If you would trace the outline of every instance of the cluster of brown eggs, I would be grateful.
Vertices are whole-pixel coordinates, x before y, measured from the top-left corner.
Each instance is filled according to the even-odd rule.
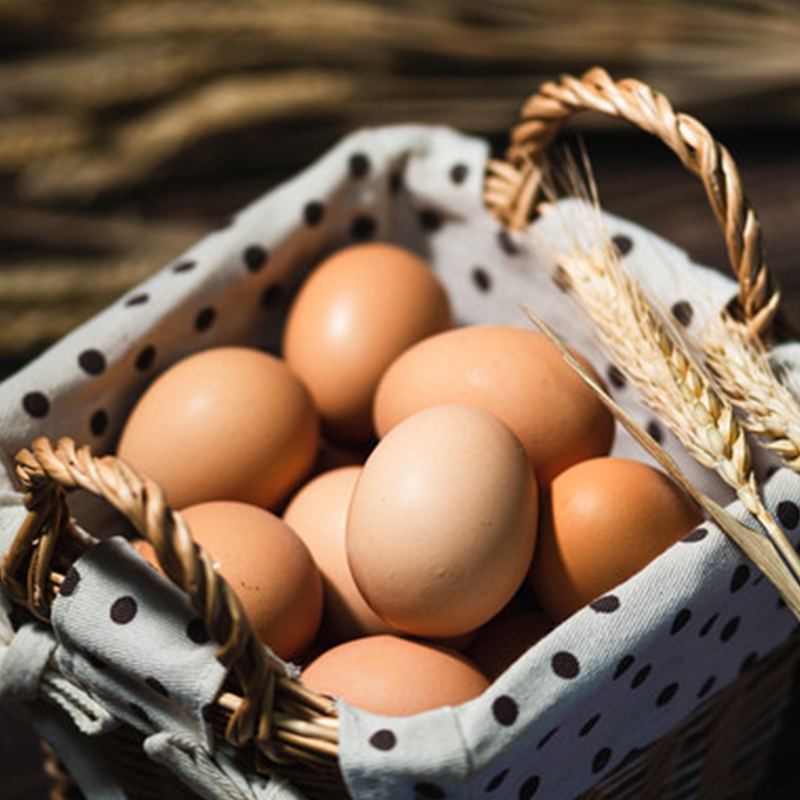
[[[448,296],[433,271],[417,255],[393,245],[377,243],[344,248],[320,264],[305,281],[289,310],[281,357],[243,346],[217,347],[187,357],[159,375],[134,407],[118,445],[118,455],[159,483],[243,603],[255,630],[278,656],[307,664],[300,679],[317,689],[379,714],[406,714],[475,697],[526,648],[570,614],[637,571],[699,521],[699,513],[665,476],[645,464],[609,456],[614,437],[614,418],[544,336],[528,328],[506,325],[455,325]],[[520,605],[521,588],[537,599]]]

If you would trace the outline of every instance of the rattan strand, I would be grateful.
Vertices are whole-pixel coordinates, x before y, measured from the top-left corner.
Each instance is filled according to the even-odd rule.
[[[701,179],[716,217],[724,232],[732,270],[739,283],[738,309],[754,335],[766,334],[779,303],[779,292],[767,265],[759,222],[743,191],[738,170],[730,154],[699,121],[690,116],[676,112],[665,96],[640,81],[627,79],[616,82],[602,68],[592,68],[579,78],[564,76],[557,82],[546,82],[523,106],[520,123],[513,129],[505,162],[494,161],[489,164],[485,195],[486,202],[500,220],[511,229],[520,230],[527,225],[540,198],[545,170],[543,155],[565,120],[581,111],[592,110],[628,121],[659,138],[678,156],[685,167]]]
[[[794,637],[740,676],[735,682],[702,703],[679,727],[646,748],[636,752],[589,790],[581,795],[577,800],[641,800],[645,798],[688,798],[751,797],[766,772],[772,752],[770,748],[791,701],[791,692],[796,666],[800,660],[800,639]]]
[[[87,446],[78,448],[72,440],[64,437],[55,445],[43,437],[18,455],[18,476],[26,492],[25,501],[30,512],[3,565],[2,578],[12,600],[25,605],[40,618],[47,621],[59,576],[66,567],[61,548],[75,556],[87,543],[69,520],[66,490],[83,489],[102,498],[131,521],[136,530],[153,545],[164,573],[186,593],[195,608],[203,617],[213,638],[219,645],[217,658],[236,680],[238,696],[226,695],[226,740],[241,751],[254,747],[259,762],[267,772],[283,764],[313,764],[320,779],[327,780],[331,797],[344,786],[337,765],[335,703],[289,680],[282,663],[272,660],[251,627],[237,597],[215,570],[209,555],[195,544],[181,516],[168,508],[160,488],[114,456],[94,457]],[[290,711],[281,714],[284,704]]]

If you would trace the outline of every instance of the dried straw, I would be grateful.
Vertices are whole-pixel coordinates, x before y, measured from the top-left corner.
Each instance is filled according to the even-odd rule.
[[[554,0],[441,1],[297,0],[291,3],[245,0],[224,4],[210,0],[83,0],[66,5],[55,0],[0,0],[0,63],[0,190],[4,204],[71,209],[92,218],[141,210],[147,218],[180,225],[190,216],[205,221],[223,207],[227,214],[260,191],[293,174],[346,133],[359,127],[407,121],[449,125],[472,133],[500,135],[513,125],[521,101],[538,85],[556,73],[600,63],[612,70],[655,82],[687,111],[698,110],[713,123],[742,119],[785,120],[797,117],[800,11],[783,1],[754,4],[692,3],[676,0],[639,4],[624,0],[558,2]],[[7,232],[14,227],[7,207],[0,210],[0,248],[7,258],[29,259],[32,277],[41,261],[71,255],[37,246],[22,250]],[[41,332],[17,325],[18,338],[5,337],[0,355],[20,355]],[[299,92],[296,77],[304,70],[329,77],[331,86],[316,83]],[[69,329],[49,327],[46,335],[51,341]],[[105,267],[86,258],[87,275]],[[59,318],[70,325],[69,297]],[[121,247],[118,258],[127,262],[136,256]]]

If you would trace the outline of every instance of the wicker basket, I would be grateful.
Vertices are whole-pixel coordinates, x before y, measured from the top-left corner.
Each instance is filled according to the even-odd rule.
[[[273,658],[254,634],[236,596],[214,570],[210,558],[194,544],[182,518],[167,506],[160,488],[112,456],[94,456],[87,446],[77,447],[71,437],[54,440],[42,436],[18,455],[16,469],[28,514],[3,563],[2,580],[8,599],[47,626],[54,598],[69,578],[72,565],[95,541],[72,522],[68,498],[73,489],[86,490],[117,510],[153,545],[166,574],[183,591],[218,646],[217,657],[228,675],[221,693],[207,715],[217,742],[242,774],[280,774],[310,798],[349,797],[339,759],[339,707],[335,701],[304,688],[285,663]],[[736,310],[766,337],[771,329],[778,296],[763,261],[759,225],[741,190],[735,166],[727,153],[696,120],[675,113],[662,95],[635,81],[614,82],[601,69],[545,86],[527,102],[505,162],[490,162],[485,182],[485,202],[507,229],[521,229],[530,223],[540,195],[544,152],[564,118],[587,108],[626,119],[664,140],[689,170],[701,177],[716,215],[724,229],[733,269],[741,289]],[[580,796],[585,798],[750,797],[763,773],[790,697],[794,666],[800,653],[796,638],[789,638],[768,655],[751,663],[731,685],[701,701],[678,725],[652,743],[631,752]],[[130,798],[193,797],[193,789],[142,755],[142,732],[125,723],[86,745],[100,750]],[[509,788],[500,772],[472,796],[532,797],[538,788],[538,780]],[[414,784],[415,797],[455,796],[427,778]]]

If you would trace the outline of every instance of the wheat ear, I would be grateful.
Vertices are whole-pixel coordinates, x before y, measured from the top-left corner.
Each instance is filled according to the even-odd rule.
[[[574,356],[557,334],[545,323],[527,309],[523,309],[528,316],[560,349],[565,359],[638,442],[649,452],[664,469],[708,514],[724,533],[729,536],[763,573],[777,590],[797,619],[800,620],[800,585],[784,561],[777,553],[770,540],[740,521],[724,508],[700,491],[691,483],[672,458],[644,429],[613,400],[606,390],[584,367]]]
[[[727,312],[717,315],[712,315],[698,333],[698,343],[708,366],[721,390],[732,404],[742,412],[742,423],[747,430],[756,435],[766,448],[776,453],[787,466],[800,473],[800,406],[788,386],[782,382],[771,366],[768,354],[760,339],[753,337],[745,324],[736,320]]]
[[[751,453],[745,431],[738,421],[732,406],[716,389],[707,373],[692,358],[674,331],[656,311],[638,284],[623,270],[613,245],[603,236],[603,244],[576,248],[558,258],[561,281],[577,298],[594,323],[602,345],[639,390],[644,402],[652,408],[700,464],[715,471],[734,491],[746,509],[761,523],[771,544],[789,568],[796,586],[800,583],[800,559],[761,499],[751,465]]]

